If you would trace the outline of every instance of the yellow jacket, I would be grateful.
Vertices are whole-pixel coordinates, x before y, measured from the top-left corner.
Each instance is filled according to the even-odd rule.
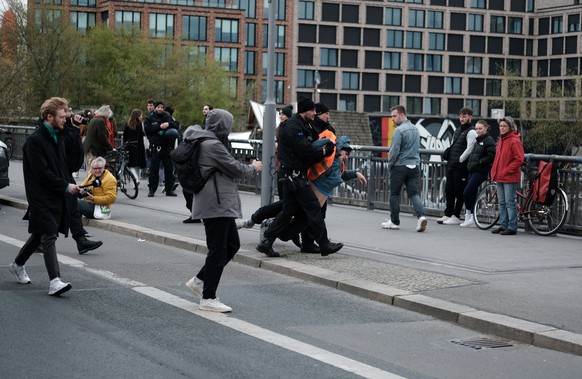
[[[100,187],[92,187],[93,202],[85,198],[85,201],[91,202],[97,205],[106,205],[110,207],[116,201],[117,197],[117,182],[114,176],[108,170],[104,170],[104,172],[100,179],[102,183]],[[89,174],[82,183],[81,185],[85,185],[91,183],[95,178],[94,174]]]

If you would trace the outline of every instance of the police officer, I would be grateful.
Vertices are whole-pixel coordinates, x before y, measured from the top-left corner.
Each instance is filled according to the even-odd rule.
[[[320,148],[313,146],[312,142],[318,139],[318,134],[310,123],[315,115],[315,103],[310,99],[302,96],[298,99],[297,108],[297,113],[287,120],[285,127],[281,128],[278,148],[279,170],[279,177],[283,182],[282,210],[266,230],[257,250],[271,257],[280,257],[278,253],[273,250],[272,246],[275,240],[286,228],[298,209],[302,210],[307,221],[320,248],[321,255],[325,256],[335,253],[343,247],[343,243],[333,243],[328,239],[326,227],[322,216],[319,201],[310,186],[306,176],[307,170],[310,166],[333,154],[335,145],[331,142]],[[297,217],[302,217],[300,211]]]

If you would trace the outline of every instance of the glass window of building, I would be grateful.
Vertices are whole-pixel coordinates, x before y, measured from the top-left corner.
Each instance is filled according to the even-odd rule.
[[[359,88],[359,80],[360,74],[356,72],[342,72],[342,89],[347,90],[358,90]]]
[[[201,0],[201,6],[208,7],[213,7],[224,8],[226,4],[225,5],[226,0]]]
[[[466,102],[466,106],[472,109],[473,111],[473,116],[480,116],[481,114],[481,100],[477,99],[467,99]]]
[[[366,24],[371,25],[382,25],[383,23],[383,8],[380,7],[368,6],[366,8]]]
[[[285,71],[285,54],[283,53],[275,53],[275,70],[274,75],[277,76],[283,76]],[[267,75],[268,61],[268,53],[266,52],[262,54],[262,75]]]
[[[382,52],[380,51],[366,51],[365,54],[365,68],[370,69],[381,69],[382,67]]]
[[[431,54],[427,54],[426,57],[426,71],[429,72],[442,72],[442,60],[443,56],[441,55]]]
[[[466,58],[466,73],[481,74],[482,72],[482,58],[480,57],[470,57],[470,56]]]
[[[241,9],[245,9],[245,17],[248,18],[256,18],[256,0],[241,0],[240,3]]]
[[[207,18],[202,16],[183,16],[182,21],[182,40],[203,41],[207,41]]]
[[[478,31],[482,32],[483,30],[483,24],[484,16],[480,14],[470,14],[468,15],[467,26],[467,30],[470,31]]]
[[[471,0],[471,8],[482,9],[486,9],[486,0]]]
[[[340,10],[339,5],[338,3],[323,2],[322,4],[321,17],[322,21],[324,21],[339,22],[339,14]]]
[[[303,88],[314,88],[314,77],[315,71],[311,70],[299,69],[297,72],[297,86]]]
[[[381,47],[380,46],[380,29],[378,29],[364,28],[363,33],[363,46]]]
[[[357,107],[357,95],[353,95],[343,94],[340,97],[338,106],[338,110],[343,111],[356,111]]]
[[[320,64],[323,66],[328,66],[337,67],[338,65],[338,49],[322,48],[321,49],[320,53],[321,59]]]
[[[319,25],[319,33],[318,40],[319,44],[324,44],[333,45],[337,44],[336,38],[337,32],[337,28],[336,26],[324,25]]]
[[[385,95],[383,96],[382,97],[382,111],[388,113],[391,107],[397,105],[399,105],[400,101],[400,97],[399,96]]]
[[[314,2],[312,1],[305,1],[301,0],[300,2],[299,0],[299,5],[298,9],[299,13],[298,18],[304,20],[314,20]]]
[[[299,24],[298,37],[298,41],[300,42],[311,43],[316,43],[317,31],[317,27],[316,25],[304,24]],[[264,28],[265,31],[268,28]]]
[[[385,8],[385,12],[384,23],[386,25],[397,26],[401,26],[402,10],[403,9],[397,8]]]
[[[174,15],[166,14],[154,13],[150,13],[149,18],[149,36],[153,38],[162,38],[173,39],[174,35]]]
[[[489,4],[488,9],[493,10],[504,10],[505,0],[489,0]]]
[[[256,28],[257,24],[253,23],[247,23],[246,26],[246,34],[245,45],[251,47],[256,46]]]
[[[303,47],[298,47],[298,64],[301,65],[313,65],[314,49],[315,48],[302,46]]]
[[[552,34],[562,33],[563,29],[563,18],[562,16],[558,16],[556,17],[552,17]]]
[[[486,79],[486,96],[501,96],[501,87],[502,81],[499,79]]]
[[[410,49],[422,49],[422,32],[408,31],[406,33],[406,47]]]
[[[187,58],[189,62],[193,62],[198,61],[203,64],[206,63],[206,56],[207,50],[206,46],[195,45],[183,45],[182,48],[186,53],[187,54]]]
[[[95,7],[96,5],[96,0],[71,0],[70,3],[71,6],[88,7]],[[57,2],[54,3],[57,4]]]
[[[490,32],[493,33],[505,33],[505,17],[501,16],[494,16],[492,15],[490,19]]]
[[[341,64],[340,62],[341,67],[357,68],[358,66],[358,50],[341,49],[341,54]]]
[[[522,34],[523,26],[523,22],[522,18],[518,17],[509,17],[508,20],[508,33],[513,34]]]
[[[72,11],[70,14],[72,26],[78,31],[82,34],[86,35],[88,30],[95,26],[96,18],[96,14],[92,12],[91,13],[87,12],[76,12]]]
[[[521,73],[522,60],[518,59],[507,59],[506,66],[508,71],[512,73],[514,73],[519,76]]]
[[[404,92],[407,93],[421,93],[421,90],[422,76],[418,75],[406,75],[405,77]]]
[[[362,90],[365,91],[379,91],[379,74],[377,73],[363,73],[362,76]]]
[[[223,64],[226,71],[232,72],[236,72],[238,69],[238,48],[216,47],[214,53],[215,61],[219,62]]]
[[[460,77],[446,77],[445,80],[445,93],[448,94],[461,94],[462,88],[462,78]]]
[[[283,25],[276,25],[276,29],[277,31],[275,39],[275,47],[278,48],[284,48],[285,46],[285,26]],[[264,24],[263,27],[263,48],[267,48],[268,46],[268,24]],[[315,35],[312,37],[315,38]]]
[[[359,5],[343,4],[342,7],[342,23],[359,23]]]
[[[416,97],[408,96],[406,99],[406,106],[407,114],[410,115],[419,115],[423,114],[422,106],[423,104],[423,98],[421,97]]]
[[[255,75],[256,73],[256,52],[252,51],[245,51],[245,63],[244,74],[249,75]]]
[[[440,115],[441,113],[441,99],[439,98],[425,98],[424,101],[424,114],[433,115]]]
[[[133,35],[138,35],[141,31],[141,12],[119,11],[115,11],[116,30],[123,30],[128,34]]]
[[[401,53],[397,52],[384,52],[384,63],[383,68],[385,69],[400,70],[401,68]]]
[[[218,18],[220,19],[216,19],[215,26],[215,42],[223,42],[238,43],[238,20],[226,19],[222,19]]]
[[[405,0],[406,3],[412,3],[419,4],[423,4],[423,0]]]
[[[443,29],[443,12],[435,11],[428,11],[427,16],[427,28],[438,29]]]
[[[403,91],[403,75],[399,74],[387,74],[386,77],[386,91],[389,92],[395,92],[399,93]]]
[[[415,27],[424,28],[424,19],[425,13],[423,10],[419,10],[411,9],[409,12],[409,19],[408,26],[411,27]]]
[[[432,50],[444,50],[445,42],[445,34],[443,33],[431,33],[433,32],[429,33],[429,49]]]
[[[413,71],[423,71],[424,65],[424,55],[422,54],[412,53],[408,53],[408,70]]]
[[[577,32],[581,31],[580,22],[580,14],[572,14],[568,16],[568,32]]]
[[[274,82],[275,92],[274,90],[275,101],[276,103],[281,104],[285,103],[284,94],[284,81],[279,80],[275,80]],[[262,88],[261,94],[263,101],[266,100],[267,94],[267,80],[262,80]]]
[[[361,44],[361,28],[345,27],[344,28],[344,36],[343,41],[344,45],[349,45],[360,46]]]
[[[381,96],[375,95],[364,95],[364,112],[372,113],[373,112],[379,112],[381,108]]]
[[[403,46],[403,31],[399,30],[387,30],[387,47],[400,48],[404,47]]]
[[[450,16],[450,29],[452,30],[456,30],[465,31],[466,29],[466,20],[467,18],[465,13],[451,13]]]

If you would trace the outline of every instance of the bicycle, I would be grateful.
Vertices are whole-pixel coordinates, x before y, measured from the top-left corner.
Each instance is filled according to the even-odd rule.
[[[531,185],[532,181],[531,177],[525,182],[525,194],[517,190],[516,207],[519,221],[526,222],[535,233],[542,236],[548,236],[554,234],[562,227],[565,222],[568,211],[568,199],[560,182],[556,195],[552,204],[548,205],[541,204],[534,201],[534,192]],[[490,183],[481,190],[477,198],[474,208],[474,219],[476,224],[480,229],[485,230],[489,229],[495,225],[499,219],[499,207],[497,193],[497,187],[495,183]]]
[[[109,152],[104,157],[107,162],[106,168],[114,175],[117,181],[117,189],[126,195],[130,199],[135,199],[138,195],[138,181],[134,174],[127,165],[129,158],[129,152],[127,149],[128,142],[117,149]]]

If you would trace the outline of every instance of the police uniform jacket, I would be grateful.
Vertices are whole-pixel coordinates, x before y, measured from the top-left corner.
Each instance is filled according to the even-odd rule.
[[[306,174],[307,169],[315,163],[321,161],[324,157],[322,148],[311,144],[319,138],[317,131],[297,113],[286,121],[285,127],[280,129],[280,138],[278,144],[278,157],[282,173],[287,174],[294,170],[299,170],[302,174]]]
[[[179,126],[170,115],[169,113],[165,112],[158,114],[155,110],[145,119],[144,124],[144,128],[147,136],[151,144],[158,146],[163,146],[168,145],[168,143],[163,136],[166,131],[170,129],[174,129],[178,130]],[[159,126],[166,122],[170,123],[168,129],[163,129]],[[171,145],[173,146],[175,140],[171,140]]]

